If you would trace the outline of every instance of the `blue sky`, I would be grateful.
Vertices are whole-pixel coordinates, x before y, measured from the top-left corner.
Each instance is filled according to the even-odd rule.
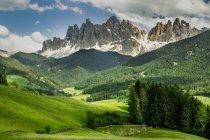
[[[40,32],[48,38],[50,37],[57,36],[62,37],[64,36],[69,25],[71,25],[78,24],[79,26],[84,22],[86,18],[90,18],[92,22],[97,23],[101,23],[106,21],[112,14],[100,9],[95,8],[93,7],[89,4],[78,3],[76,4],[72,2],[68,2],[67,4],[72,6],[79,7],[81,8],[83,12],[81,15],[80,13],[69,10],[58,10],[60,9],[47,10],[43,12],[41,12],[29,9],[23,10],[1,11],[0,12],[0,20],[0,25],[6,26],[11,32],[14,32],[21,35],[27,35],[32,33],[36,31]],[[40,6],[44,6],[54,4],[53,0],[36,0],[38,1],[33,0],[32,2],[37,2]]]
[[[129,20],[142,29],[149,30],[158,22],[166,22],[169,20],[173,20],[178,17],[185,20],[197,28],[210,27],[210,0],[0,0],[0,49],[4,50],[13,51],[33,52],[41,49],[44,40],[54,37],[54,36],[62,38],[65,36],[68,26],[76,24],[80,25],[84,22],[86,18],[90,18],[93,23],[101,24],[106,21],[109,17],[113,15],[117,16],[120,20],[124,19]]]

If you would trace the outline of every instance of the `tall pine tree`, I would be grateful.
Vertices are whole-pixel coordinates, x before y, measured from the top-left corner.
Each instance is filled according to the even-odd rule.
[[[208,116],[206,126],[205,124],[204,134],[206,138],[210,139],[210,106],[208,106],[207,110],[207,114]]]
[[[142,118],[139,108],[139,101],[137,97],[135,87],[133,86],[131,86],[130,89],[129,101],[128,102],[129,106],[128,111],[129,109],[131,123],[135,124],[139,124],[142,123]]]

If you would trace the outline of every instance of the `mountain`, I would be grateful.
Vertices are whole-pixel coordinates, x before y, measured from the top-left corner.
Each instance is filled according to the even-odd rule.
[[[158,41],[165,42],[176,41],[181,40],[186,38],[191,37],[200,33],[202,32],[194,27],[193,29],[190,25],[190,24],[183,20],[181,20],[181,23],[179,18],[176,18],[173,24],[172,23],[170,20],[166,23],[168,24],[163,24],[162,22],[158,22],[154,28],[152,28],[148,35],[148,39],[152,41]]]
[[[209,93],[210,87],[210,77],[209,73],[210,69],[210,31],[206,31],[198,35],[177,42],[171,43],[163,47],[158,49],[133,58],[125,64],[121,66],[114,67],[97,73],[82,81],[76,85],[76,88],[84,90],[84,93],[91,93],[95,99],[100,95],[104,97],[104,93],[106,96],[106,98],[110,98],[123,96],[127,96],[126,90],[129,84],[130,84],[137,79],[147,80],[157,82],[166,82],[170,84],[176,84],[184,88],[189,90],[191,94]]]
[[[54,37],[53,40],[48,40],[44,41],[42,50],[39,53],[43,55],[43,56],[59,58],[67,56],[82,49],[96,49],[102,51],[113,51],[117,52],[121,54],[135,56],[143,54],[161,47],[166,44],[170,42],[180,40],[185,38],[190,37],[202,32],[195,28],[191,28],[190,24],[181,19],[181,21],[177,18],[172,25],[171,21],[164,25],[163,23],[158,23],[149,33],[144,30],[139,29],[138,27],[134,25],[129,21],[124,20],[120,21],[114,16],[112,16],[104,23],[102,25],[94,24],[88,19],[82,25],[80,28],[76,24],[73,26],[69,26],[66,35],[64,39]]]
[[[144,40],[146,33],[144,30],[139,29],[128,21],[123,20],[121,23],[114,15],[113,17],[109,18],[104,24],[100,25],[96,24],[95,26],[88,18],[82,25],[80,28],[76,25],[72,26],[69,26],[66,36],[64,39],[55,38],[51,41],[52,40],[48,40],[43,43],[42,55],[54,57],[60,57],[67,56],[79,50],[84,49],[89,49],[91,48],[96,49],[102,51],[115,51],[122,54],[127,55],[137,55],[139,51],[140,52],[145,52],[144,48],[139,44],[138,40]]]

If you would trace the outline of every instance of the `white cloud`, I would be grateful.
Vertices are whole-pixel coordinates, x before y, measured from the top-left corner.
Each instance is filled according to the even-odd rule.
[[[0,25],[0,37],[5,37],[9,35],[10,33],[8,29],[4,26]]]
[[[138,24],[145,24],[143,25],[149,28],[151,28],[158,21],[164,21],[169,19],[167,18],[169,18],[173,19],[177,17],[181,17],[189,21],[193,21],[194,25],[199,28],[204,25],[210,26],[210,2],[206,3],[202,0],[164,0],[166,1],[160,0],[109,0],[103,1],[105,0],[71,0],[72,2],[76,2],[89,3],[93,6],[98,8],[109,12],[116,15],[117,16],[122,19],[127,19],[137,23]],[[196,20],[191,17],[194,17],[199,19],[200,20]],[[167,17],[164,19],[159,17]]]
[[[39,20],[35,21],[34,25],[35,24],[36,25],[40,24],[40,21]]]
[[[20,51],[29,53],[32,52],[36,52],[36,51],[41,49],[42,47],[42,43],[44,40],[45,39],[43,35],[39,32],[35,32],[30,35],[21,36],[17,34],[9,32],[8,28],[7,30],[8,30],[7,36],[1,37],[0,35],[0,49],[10,51],[16,52]],[[7,28],[1,25],[0,26],[1,27]]]
[[[44,40],[46,40],[44,36],[39,32],[35,32],[31,34],[31,39],[36,42],[40,44],[42,44]]]
[[[83,10],[76,6],[74,7],[68,5],[63,3],[64,2],[60,0],[56,0],[52,1],[52,4],[43,6],[41,6],[37,3],[32,3],[31,0],[0,0],[0,11],[15,10],[24,10],[29,9],[34,10],[39,12],[43,12],[47,10],[51,10],[56,9],[64,11],[65,10],[70,10],[74,12],[79,14],[83,14]]]
[[[83,10],[76,6],[74,7],[70,7],[68,8],[76,13],[83,14]]]
[[[7,10],[23,9],[26,9],[28,6],[30,2],[30,0],[0,0],[0,10],[6,11]]]
[[[35,4],[29,4],[29,8],[33,10],[40,11],[38,12],[43,12],[47,10],[51,10],[54,8],[51,6],[42,6],[44,7],[39,6],[36,2]]]

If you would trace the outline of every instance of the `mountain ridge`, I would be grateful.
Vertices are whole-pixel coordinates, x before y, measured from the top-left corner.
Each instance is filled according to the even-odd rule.
[[[90,19],[86,19],[86,22],[82,24],[80,29],[78,25],[69,26],[64,39],[54,37],[53,40],[49,39],[49,40],[44,41],[42,50],[39,53],[45,56],[59,58],[67,56],[79,50],[84,49],[94,49],[102,51],[114,51],[126,55],[135,56],[140,55],[145,53],[159,48],[169,43],[184,39],[198,34],[204,31],[203,30],[199,30],[194,27],[192,28],[189,23],[178,18],[172,23],[169,19],[168,23],[164,24],[162,22],[158,22],[155,27],[154,27],[148,32],[139,28],[131,23],[130,21],[126,20],[119,21],[116,16],[112,16],[104,23],[100,25],[98,24],[93,24]]]

